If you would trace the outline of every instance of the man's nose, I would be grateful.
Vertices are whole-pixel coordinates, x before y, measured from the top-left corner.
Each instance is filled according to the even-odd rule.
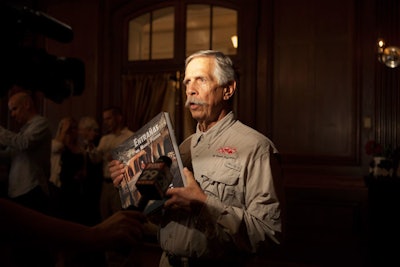
[[[196,94],[197,92],[194,87],[195,86],[189,85],[186,87],[186,95],[190,95],[191,96]]]

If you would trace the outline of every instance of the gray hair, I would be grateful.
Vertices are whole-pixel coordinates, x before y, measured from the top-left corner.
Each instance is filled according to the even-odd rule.
[[[99,128],[99,126],[97,122],[94,118],[88,116],[80,118],[79,125],[79,129],[93,129],[98,130]]]
[[[215,58],[216,66],[215,64],[214,74],[218,81],[219,85],[226,85],[231,82],[236,80],[236,74],[234,66],[232,60],[227,56],[221,52],[213,50],[203,50],[196,52],[186,58],[185,63],[185,69],[189,63],[195,58],[202,57],[211,57]]]

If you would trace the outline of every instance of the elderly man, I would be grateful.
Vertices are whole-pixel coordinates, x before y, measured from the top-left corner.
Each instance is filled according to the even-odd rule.
[[[186,59],[186,67],[183,83],[186,88],[187,101],[185,105],[190,111],[194,119],[198,121],[196,132],[180,145],[182,159],[187,168],[183,169],[187,182],[186,187],[170,188],[167,192],[168,199],[165,204],[165,213],[159,234],[160,247],[164,250],[159,266],[216,266],[244,266],[246,256],[256,252],[262,247],[280,244],[282,231],[282,208],[280,196],[281,185],[279,165],[276,156],[278,152],[273,143],[265,136],[235,119],[233,111],[233,97],[237,87],[236,75],[231,59],[218,51],[207,50],[194,53]],[[122,178],[123,165],[114,160],[110,165],[114,185],[118,186]]]

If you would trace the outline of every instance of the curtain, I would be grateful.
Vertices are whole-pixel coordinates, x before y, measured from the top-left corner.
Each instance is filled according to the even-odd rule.
[[[192,133],[195,125],[189,113],[184,107],[185,92],[180,88],[180,72],[175,73],[137,74],[127,74],[122,76],[122,109],[127,119],[127,125],[131,130],[136,131],[161,111],[169,112],[173,123],[177,141],[180,143],[186,137]]]
[[[157,114],[162,111],[162,107],[168,87],[169,77],[171,75],[163,73],[164,74],[131,74],[123,75],[122,80],[122,108],[127,118],[127,124],[133,131],[137,130]]]

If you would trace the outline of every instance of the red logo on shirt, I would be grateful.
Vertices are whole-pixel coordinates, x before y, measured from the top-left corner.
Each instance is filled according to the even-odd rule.
[[[217,150],[217,151],[222,154],[232,154],[236,153],[237,149],[236,148],[228,147],[222,147]]]

